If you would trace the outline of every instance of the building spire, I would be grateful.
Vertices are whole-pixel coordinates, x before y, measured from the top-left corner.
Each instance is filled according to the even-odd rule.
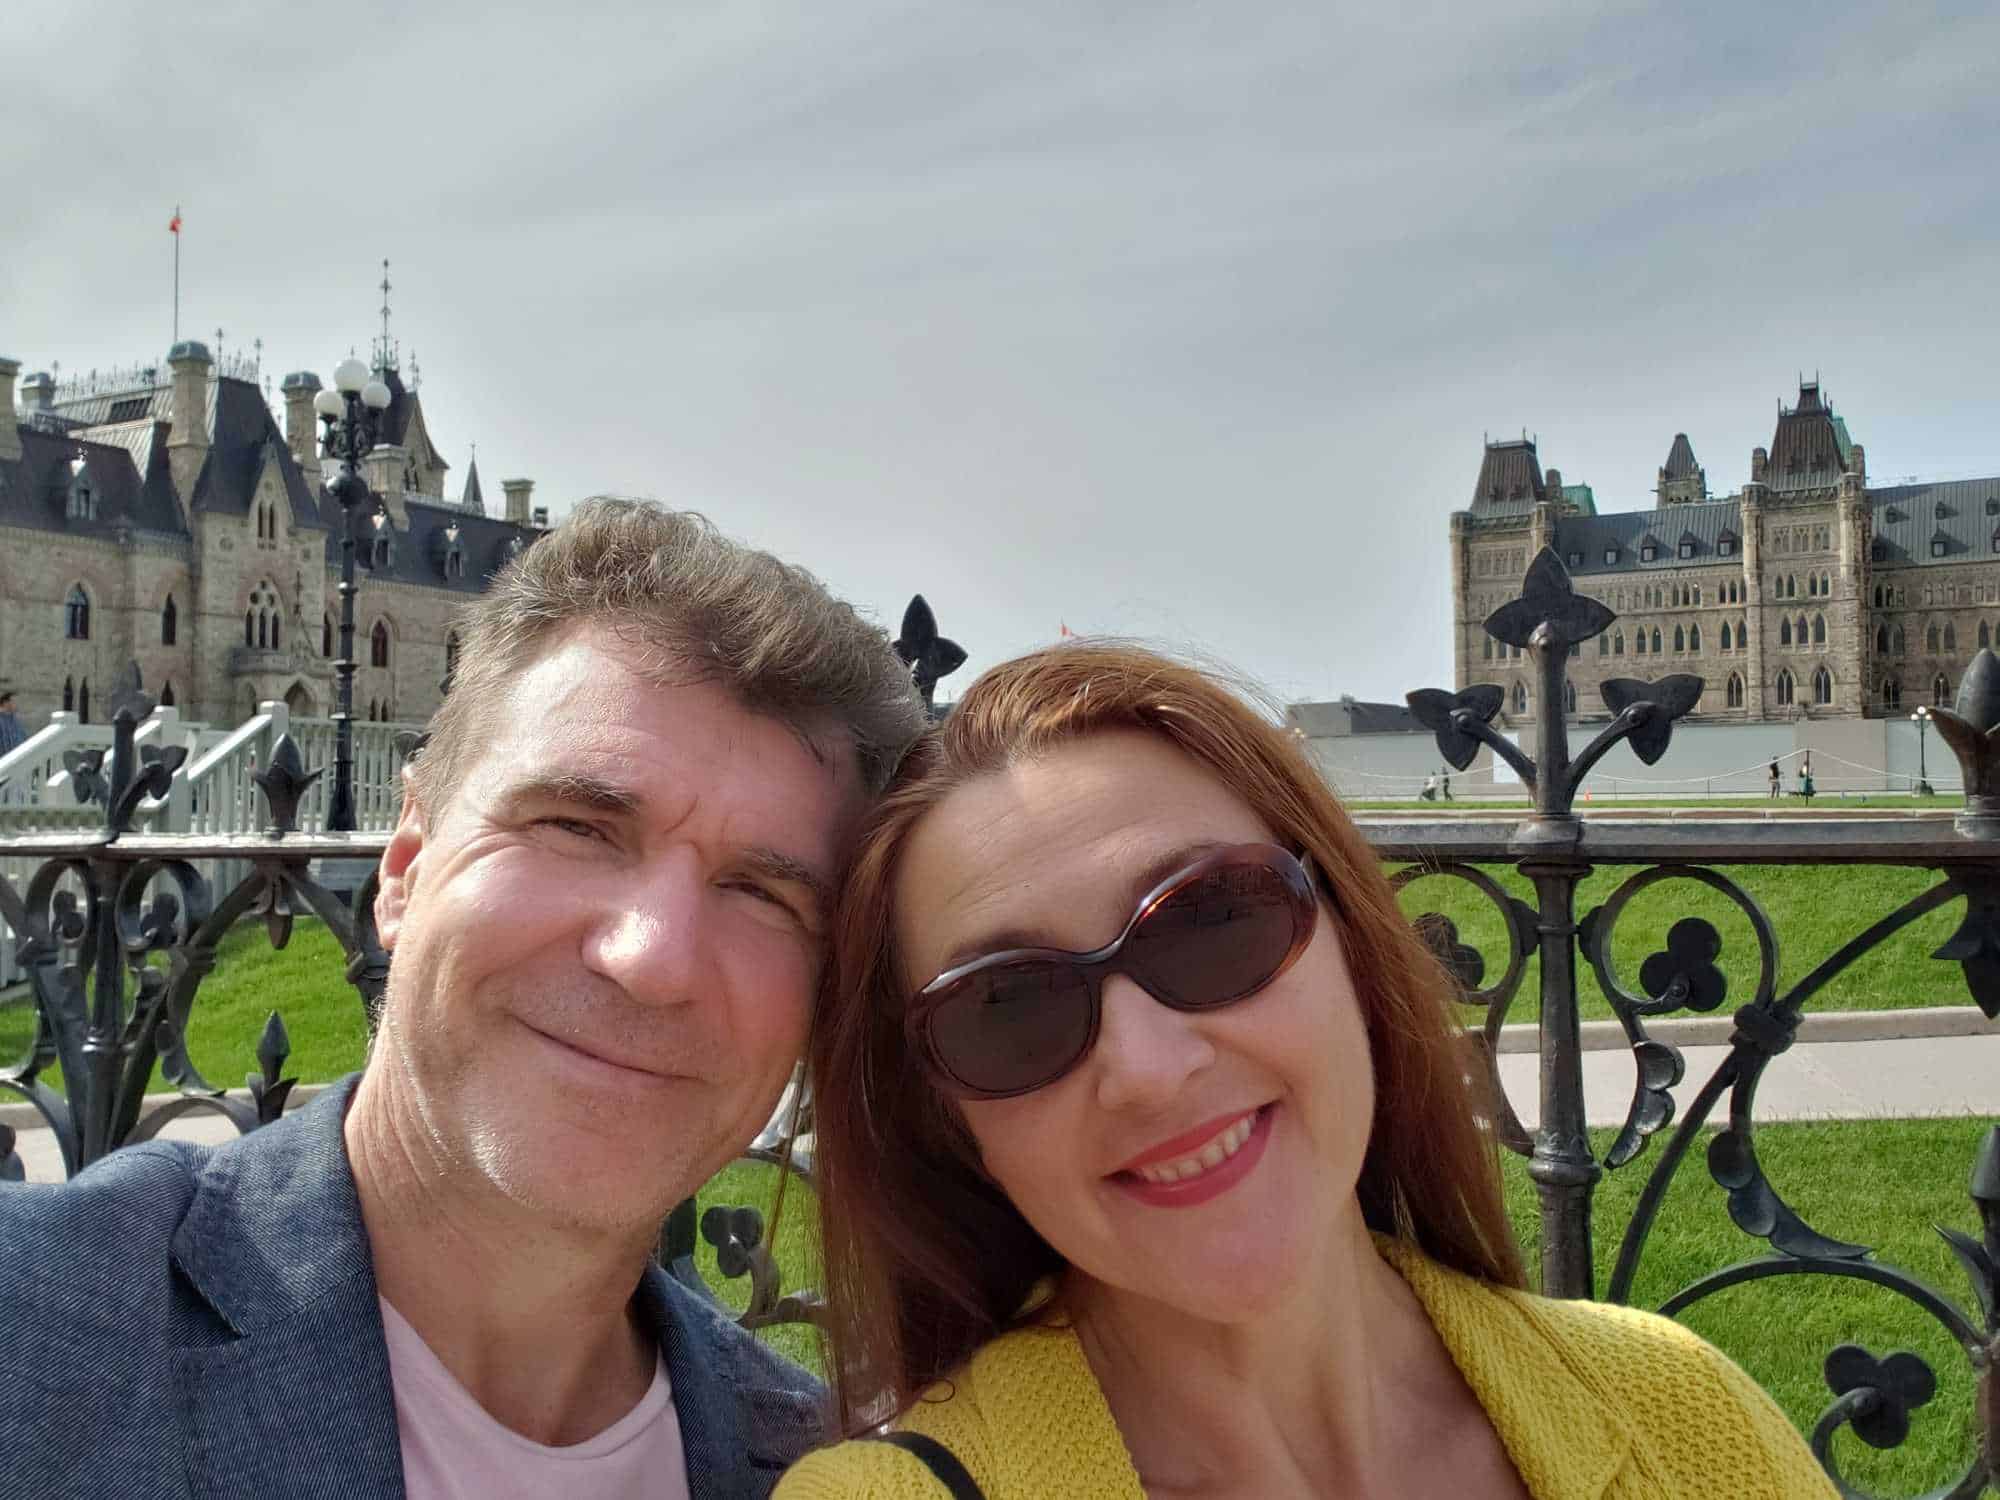
[[[389,272],[391,263],[385,257],[382,263],[383,278],[379,284],[383,299],[380,310],[382,329],[374,350],[374,365],[377,373],[386,373],[396,367],[398,352],[391,338],[390,327],[391,318],[390,295],[392,288]]]

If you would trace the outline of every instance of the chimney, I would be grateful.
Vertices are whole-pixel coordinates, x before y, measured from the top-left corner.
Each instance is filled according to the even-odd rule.
[[[313,402],[322,385],[317,375],[309,371],[289,373],[284,379],[281,388],[285,404],[285,428],[287,445],[294,459],[307,474],[310,484],[318,475],[317,440],[317,422]]]
[[[182,341],[172,347],[167,358],[172,372],[172,425],[168,449],[175,485],[184,501],[191,500],[194,485],[205,462],[209,445],[206,408],[211,358],[206,346],[197,341]]]
[[[529,479],[506,479],[501,482],[505,498],[504,518],[511,523],[523,526],[529,525],[531,520],[530,499],[534,482]]]
[[[1751,461],[1751,481],[1764,484],[1768,465],[1768,451],[1762,447],[1755,447],[1753,451]]]
[[[18,461],[23,455],[18,433],[14,387],[21,365],[15,360],[0,357],[0,461]]]
[[[24,407],[30,414],[49,411],[53,408],[54,379],[46,370],[30,374],[20,385]]]

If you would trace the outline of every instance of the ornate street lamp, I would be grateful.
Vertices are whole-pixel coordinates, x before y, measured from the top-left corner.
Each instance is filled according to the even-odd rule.
[[[1911,720],[1917,723],[1919,728],[1919,751],[1920,763],[1919,776],[1915,791],[1915,795],[1926,796],[1935,795],[1927,779],[1926,756],[1926,729],[1931,717],[1931,709],[1925,705],[1920,705],[1910,716]]]
[[[350,357],[335,368],[333,389],[321,391],[315,399],[315,409],[324,426],[323,455],[338,462],[338,472],[324,487],[342,511],[339,655],[335,661],[336,701],[333,717],[336,733],[336,761],[327,822],[328,831],[354,831],[357,826],[353,792],[352,724],[354,660],[354,610],[356,558],[354,526],[357,514],[366,514],[371,494],[356,465],[374,447],[380,418],[392,400],[391,392],[360,360]]]

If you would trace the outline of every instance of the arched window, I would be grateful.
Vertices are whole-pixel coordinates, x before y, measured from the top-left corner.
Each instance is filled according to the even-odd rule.
[[[1803,647],[1807,644],[1808,636],[1808,623],[1805,615],[1797,617],[1795,628],[1795,639],[1798,646]]]
[[[1727,683],[1726,698],[1727,706],[1731,708],[1742,708],[1744,695],[1742,678],[1738,674],[1731,672]]]
[[[1794,701],[1794,681],[1788,669],[1780,669],[1776,681],[1776,702],[1782,706],[1790,706]]]
[[[1663,651],[1662,632],[1658,627],[1653,627],[1651,634],[1651,649],[1654,654],[1659,654]]]
[[[1986,621],[1982,619],[1978,624],[1977,635],[1977,646],[1982,649],[1990,646],[1991,642],[1989,627]]]
[[[1900,709],[1901,699],[1900,681],[1892,676],[1883,680],[1881,690],[1881,699],[1885,709]]]
[[[1699,653],[1702,649],[1700,628],[1698,622],[1689,625],[1689,643],[1688,648],[1690,652]]]
[[[1482,659],[1487,660],[1493,659],[1493,639],[1489,636],[1482,640]]]
[[[329,659],[333,656],[333,624],[330,615],[323,615],[322,630],[322,657]]]
[[[87,677],[80,683],[77,700],[77,710],[79,723],[90,723],[90,690]]]
[[[1944,673],[1939,673],[1933,680],[1933,700],[1934,706],[1949,706],[1950,698],[1950,689],[1948,680]]]
[[[1739,649],[1747,649],[1747,623],[1744,618],[1738,617],[1736,637]]]
[[[244,644],[246,648],[253,648],[257,645],[256,636],[256,614],[254,609],[246,609],[244,616]]]
[[[390,665],[390,635],[385,622],[378,620],[371,631],[371,666],[384,669]]]
[[[1611,654],[1615,656],[1623,656],[1625,648],[1625,643],[1622,629],[1613,631]]]
[[[1597,638],[1597,653],[1600,657],[1608,655],[1610,647],[1609,636],[1601,631]]]
[[[160,629],[162,645],[176,645],[177,633],[177,607],[174,599],[170,594],[162,608]]]
[[[1792,644],[1792,630],[1789,618],[1781,618],[1779,645],[1788,646]]]
[[[1721,628],[1720,647],[1722,651],[1729,652],[1732,648],[1732,633],[1730,623],[1725,621]]]
[[[1906,654],[1907,648],[1907,638],[1905,628],[1900,622],[1893,627],[1892,636],[1892,654],[1900,656]]]
[[[1813,617],[1812,628],[1812,639],[1814,645],[1824,645],[1826,641],[1826,626],[1823,614],[1817,614]]]
[[[65,601],[65,635],[69,640],[89,640],[91,607],[89,598],[80,583],[73,585]]]
[[[66,712],[73,712],[75,708],[75,696],[74,681],[72,677],[66,677],[63,687],[62,700],[62,709]]]
[[[1808,582],[1808,597],[1816,597],[1818,594],[1818,581],[1817,577],[1809,575]]]
[[[1955,627],[1953,622],[1947,621],[1943,629],[1943,647],[1946,652],[1953,652],[1957,649]]]
[[[161,706],[175,706],[176,700],[171,680],[167,680],[163,686],[159,701]]]
[[[1874,586],[1872,595],[1873,607],[1879,609],[1884,607],[1884,592],[1881,585]]]
[[[1567,713],[1574,715],[1577,711],[1577,696],[1575,682],[1566,680],[1565,687],[1565,708]]]
[[[1634,654],[1646,654],[1647,648],[1647,634],[1644,627],[1640,627],[1635,633]]]
[[[1833,681],[1831,672],[1827,667],[1822,666],[1815,671],[1813,678],[1813,702],[1818,705],[1830,705],[1833,700]]]
[[[1936,623],[1932,622],[1927,626],[1925,639],[1926,643],[1926,649],[1929,654],[1937,654],[1940,648],[1939,630]]]
[[[1889,651],[1889,637],[1887,625],[1878,625],[1875,640],[1875,650],[1878,655],[1887,655]]]
[[[1691,593],[1692,603],[1698,607],[1702,602],[1702,593],[1701,586],[1698,584],[1693,586]]]
[[[1673,640],[1673,648],[1676,653],[1684,653],[1687,648],[1686,637],[1684,628],[1677,624],[1674,629]]]
[[[1820,577],[1820,597],[1831,597],[1831,583],[1830,574],[1823,573]]]
[[[1528,708],[1529,696],[1525,683],[1517,680],[1513,688],[1513,706],[1515,714],[1525,714]]]

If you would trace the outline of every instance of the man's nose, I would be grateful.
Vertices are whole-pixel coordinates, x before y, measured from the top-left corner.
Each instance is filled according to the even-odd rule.
[[[1215,1050],[1194,1015],[1168,1008],[1130,978],[1114,974],[1106,980],[1102,989],[1099,1032],[1092,1059],[1098,1102],[1106,1110],[1148,1110],[1170,1104],[1189,1080],[1215,1061]]]
[[[708,893],[705,876],[696,861],[685,855],[663,857],[604,879],[601,889],[592,891],[581,953],[586,969],[615,983],[633,998],[676,1004],[690,995],[702,952],[703,907]]]

